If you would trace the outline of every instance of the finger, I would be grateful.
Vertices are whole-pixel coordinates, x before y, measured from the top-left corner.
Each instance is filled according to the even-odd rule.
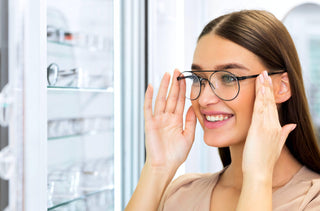
[[[185,104],[185,100],[186,86],[185,80],[181,80],[177,82],[179,82],[180,89],[178,101],[176,107],[176,114],[182,116],[184,111]]]
[[[264,85],[265,81],[263,74],[264,73],[260,73],[256,80],[256,97],[258,97],[265,94],[265,89],[263,85]]]
[[[172,79],[172,83],[167,100],[166,109],[165,107],[166,112],[174,113],[173,112],[175,111],[179,95],[180,89],[179,82],[176,78],[179,76],[180,72],[177,70],[175,70]]]
[[[170,80],[170,75],[169,73],[165,73],[161,81],[158,94],[157,95],[155,103],[155,107],[154,111],[155,115],[163,113],[166,106],[166,100],[168,88]]]
[[[283,146],[287,138],[290,133],[291,132],[295,129],[297,125],[295,124],[288,124],[282,127],[281,135],[281,139],[280,140],[282,145],[280,146]]]
[[[273,120],[271,121],[278,121],[278,113],[273,93],[273,88],[271,78],[268,76],[267,71],[264,71],[257,77],[256,82],[256,97],[254,105],[253,121],[257,120],[259,120],[255,118],[268,118]],[[262,117],[261,114],[265,114]]]
[[[261,115],[264,111],[265,108],[264,103],[265,105],[264,98],[265,92],[264,81],[265,83],[264,78],[262,74],[261,74],[257,77],[256,82],[256,95],[254,105],[252,118],[252,122],[254,122],[258,120],[257,117],[259,117],[259,113]]]
[[[153,88],[151,84],[149,84],[146,91],[145,95],[144,110],[145,121],[147,121],[151,120],[153,115],[152,114],[152,102],[153,92]]]
[[[192,106],[189,107],[191,108],[189,108],[186,116],[185,125],[184,135],[186,135],[187,139],[188,140],[192,142],[193,142],[195,134],[196,122],[197,122],[195,113],[194,112]]]
[[[265,97],[265,101],[266,113],[267,117],[271,117],[275,124],[278,123],[279,125],[278,112],[277,105],[276,105],[273,88],[273,85],[271,77],[269,76],[268,75],[266,71],[264,71],[263,74],[265,80],[264,85],[264,86],[266,89],[264,99]]]
[[[263,84],[266,90],[265,92],[265,96],[268,101],[269,102],[273,104],[274,106],[275,104],[275,100],[273,90],[273,85],[271,77],[268,75],[267,71],[263,71],[263,74],[262,72],[264,79],[264,84]]]

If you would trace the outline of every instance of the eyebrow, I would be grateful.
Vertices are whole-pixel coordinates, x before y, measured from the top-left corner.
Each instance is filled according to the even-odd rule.
[[[227,64],[223,64],[215,66],[214,66],[213,70],[223,70],[234,69],[238,69],[249,70],[248,68],[243,65],[242,65],[238,63],[225,63]],[[201,66],[196,64],[192,64],[191,67],[192,70],[204,70]]]

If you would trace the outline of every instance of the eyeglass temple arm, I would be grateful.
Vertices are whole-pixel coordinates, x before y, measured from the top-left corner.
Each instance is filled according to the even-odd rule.
[[[239,77],[235,77],[239,80],[243,80],[251,78],[254,78],[260,75],[258,74],[254,75],[248,76]],[[272,75],[279,74],[286,72],[284,69],[283,71],[273,72],[268,72],[268,75]]]
[[[189,78],[193,78],[195,76],[178,76],[177,79],[178,81],[181,80]]]

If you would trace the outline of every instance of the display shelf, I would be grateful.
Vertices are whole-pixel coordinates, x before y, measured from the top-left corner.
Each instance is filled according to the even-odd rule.
[[[113,195],[114,190],[114,186],[109,186],[109,187],[99,190],[89,192],[85,192],[81,195],[70,199],[54,201],[53,202],[51,205],[49,205],[47,210],[54,210],[60,208],[62,208],[68,206],[73,203],[75,203],[79,201],[85,201],[90,200],[90,198],[97,196],[101,194],[107,194],[111,192]],[[107,203],[105,206],[112,207],[113,207],[113,199],[111,198],[108,205]]]
[[[67,92],[65,91],[72,92],[87,92],[104,93],[113,93],[114,91],[113,87],[103,88],[91,88],[73,87],[65,87],[51,86],[47,86],[47,90],[49,91],[56,92]]]
[[[49,40],[46,41],[51,44],[64,46],[69,47],[73,47],[71,48],[76,47],[77,47],[75,44],[64,42]]]
[[[100,134],[107,132],[113,132],[113,129],[109,129],[106,131],[93,131],[82,133],[75,134],[71,135],[61,136],[53,137],[49,137],[48,140],[49,141],[59,140],[73,138],[78,138],[86,136],[92,136]]]
[[[92,52],[96,52],[103,53],[112,52],[113,49],[111,44],[110,47],[102,47],[88,46],[84,46],[77,44],[76,44],[69,42],[64,42],[51,40],[47,40],[48,45],[54,45],[64,47],[76,49],[80,49]]]

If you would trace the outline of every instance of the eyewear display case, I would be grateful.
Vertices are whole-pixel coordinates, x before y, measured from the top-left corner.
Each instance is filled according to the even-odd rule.
[[[125,0],[73,0],[69,1],[55,0],[1,0],[0,38],[1,56],[0,130],[1,142],[0,160],[1,194],[0,206],[7,211],[28,210],[32,211],[55,210],[87,210],[123,210],[137,182],[144,161],[143,100],[145,85],[144,66],[145,62],[144,43],[144,1],[133,2]]]

